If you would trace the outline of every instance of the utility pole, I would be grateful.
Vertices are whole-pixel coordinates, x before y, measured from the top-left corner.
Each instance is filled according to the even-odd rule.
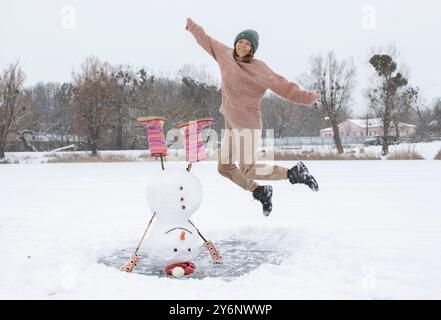
[[[368,137],[368,133],[369,121],[368,123],[369,119],[369,113],[366,113],[366,137]]]

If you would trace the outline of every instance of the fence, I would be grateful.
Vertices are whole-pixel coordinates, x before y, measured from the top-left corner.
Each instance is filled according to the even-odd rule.
[[[276,147],[285,147],[296,148],[300,149],[304,146],[329,146],[334,145],[334,139],[331,137],[319,137],[315,136],[313,137],[292,137],[276,138],[272,139],[268,138],[264,139],[264,145],[269,146],[273,145]],[[363,137],[341,137],[342,144],[345,145],[358,144],[362,144],[365,138]]]

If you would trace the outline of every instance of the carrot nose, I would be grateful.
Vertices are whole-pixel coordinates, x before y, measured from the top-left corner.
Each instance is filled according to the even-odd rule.
[[[185,240],[185,235],[186,235],[185,231],[181,231],[180,236],[180,240]]]

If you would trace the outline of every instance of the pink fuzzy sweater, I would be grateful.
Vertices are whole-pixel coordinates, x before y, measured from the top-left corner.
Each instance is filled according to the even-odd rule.
[[[260,103],[268,88],[281,97],[293,103],[310,106],[318,99],[311,93],[303,90],[296,84],[289,81],[280,75],[271,70],[264,62],[257,59],[252,59],[250,63],[245,62],[241,62],[235,59],[233,49],[219,42],[206,34],[203,28],[193,21],[191,19],[188,24],[188,29],[193,35],[197,41],[217,62],[220,69],[222,80],[222,103],[220,111],[231,123],[240,128],[262,128],[262,121]]]

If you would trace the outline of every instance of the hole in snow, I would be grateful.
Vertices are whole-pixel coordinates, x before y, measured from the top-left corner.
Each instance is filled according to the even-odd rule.
[[[220,278],[226,281],[231,281],[238,277],[250,272],[265,264],[280,265],[285,258],[290,257],[289,245],[283,245],[283,240],[270,243],[263,241],[258,241],[239,239],[231,239],[227,240],[213,240],[216,246],[223,256],[224,262],[220,264],[214,264],[208,251],[202,243],[198,257],[193,261],[196,265],[196,271],[192,274],[182,279],[191,278],[202,279],[208,277]],[[141,249],[139,253],[140,261],[132,272],[149,276],[168,277],[164,272],[165,266],[157,265],[148,260],[148,252]],[[130,257],[132,249],[114,252],[111,256],[101,258],[98,262],[119,269]]]

